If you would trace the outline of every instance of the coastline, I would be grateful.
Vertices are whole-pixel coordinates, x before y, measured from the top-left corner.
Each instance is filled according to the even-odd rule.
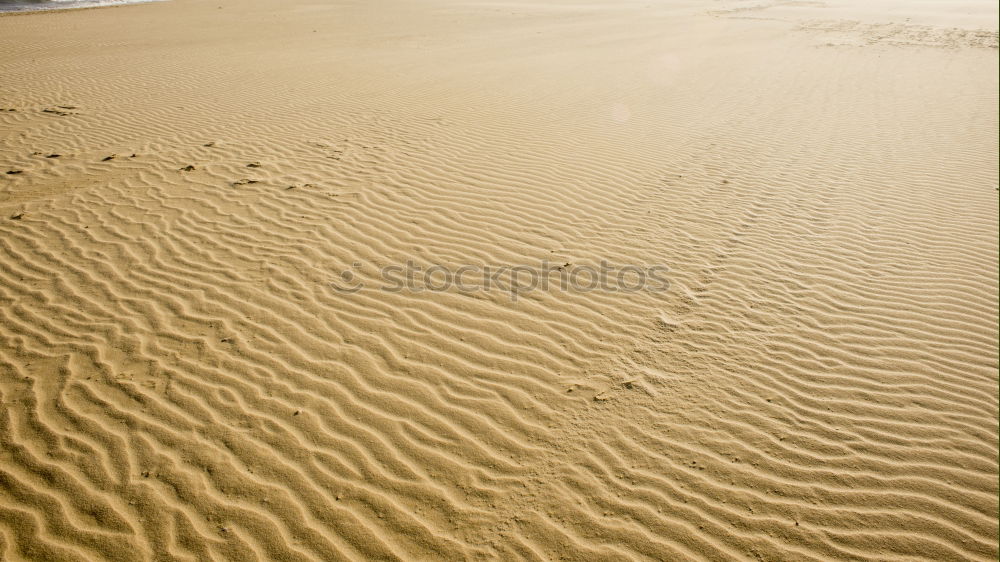
[[[49,6],[33,8],[5,8],[0,4],[0,17],[9,14],[29,14],[41,12],[47,12],[73,10],[79,10],[99,8],[121,7],[135,4],[139,4],[162,1],[166,0],[93,0],[93,2],[88,2],[85,0],[81,0],[81,5],[59,6]]]

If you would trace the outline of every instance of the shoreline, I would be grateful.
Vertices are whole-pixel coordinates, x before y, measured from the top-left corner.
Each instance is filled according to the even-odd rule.
[[[54,7],[24,8],[26,9],[4,9],[0,8],[0,18],[9,15],[18,15],[31,14],[43,12],[57,12],[73,10],[85,10],[102,8],[121,7],[139,4],[167,1],[168,0],[128,0],[126,1],[76,6]]]

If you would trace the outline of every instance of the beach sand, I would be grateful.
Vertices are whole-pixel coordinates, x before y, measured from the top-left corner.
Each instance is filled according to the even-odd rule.
[[[998,553],[998,66],[996,2],[573,1],[569,2],[176,0],[119,7],[0,16],[0,560],[996,560]],[[547,265],[551,285],[513,293],[466,276],[466,286],[386,290],[383,268],[408,263],[440,269]],[[664,266],[669,287],[559,288],[559,276],[603,263],[640,271]]]

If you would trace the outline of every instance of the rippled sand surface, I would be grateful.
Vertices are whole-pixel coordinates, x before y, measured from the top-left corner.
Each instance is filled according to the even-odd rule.
[[[996,560],[998,553],[998,57],[995,1],[790,2],[661,0],[605,2],[175,0],[113,8],[0,16],[0,560]],[[409,262],[428,268],[559,265],[546,276],[600,264],[668,267],[666,291],[561,290],[556,284],[515,295],[499,290],[383,291],[381,268]]]

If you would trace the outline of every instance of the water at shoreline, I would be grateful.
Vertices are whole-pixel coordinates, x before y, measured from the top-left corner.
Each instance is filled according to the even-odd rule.
[[[0,12],[16,12],[50,10],[105,6],[109,6],[153,1],[155,0],[0,0]]]

